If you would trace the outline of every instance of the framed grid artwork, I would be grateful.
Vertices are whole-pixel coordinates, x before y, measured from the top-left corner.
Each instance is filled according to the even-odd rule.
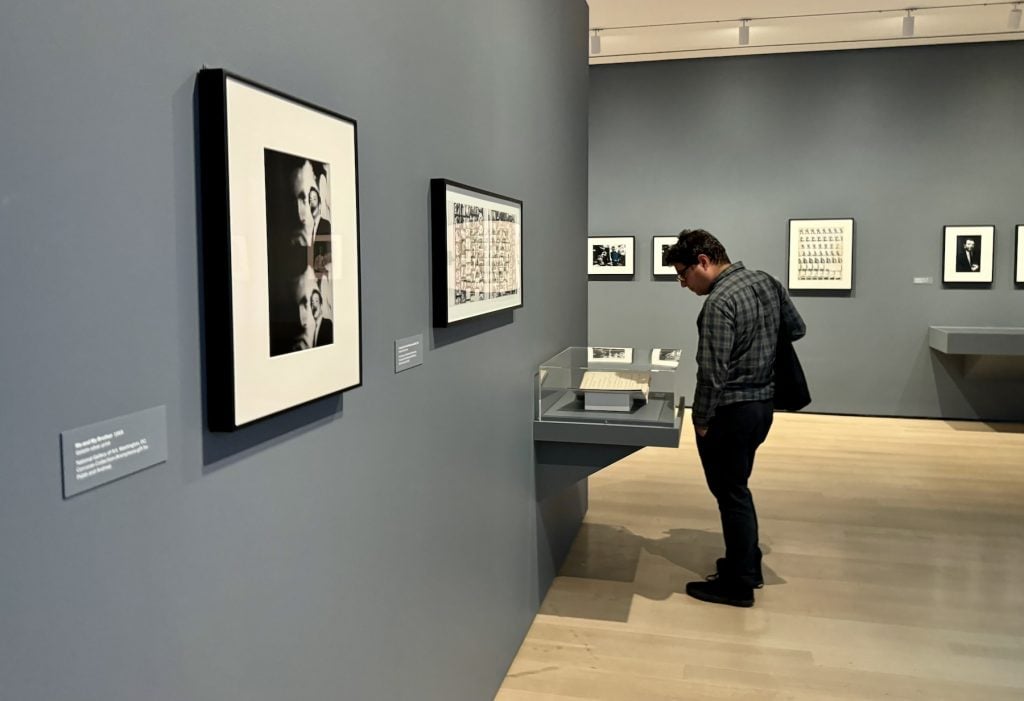
[[[522,201],[445,179],[432,179],[431,184],[431,222],[432,238],[434,327],[444,327],[462,321],[520,307],[523,303],[522,250]]]
[[[789,224],[789,262],[788,289],[793,290],[851,290],[853,282],[853,256],[854,222],[852,218],[839,219],[790,219]]]

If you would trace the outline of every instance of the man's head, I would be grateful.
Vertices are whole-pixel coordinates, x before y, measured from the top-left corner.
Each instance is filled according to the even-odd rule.
[[[309,192],[309,196],[310,210],[313,217],[317,218],[321,215],[320,208],[320,197],[319,192],[316,187],[312,187]]]
[[[322,313],[322,296],[320,291],[315,286],[310,293],[310,303],[312,315],[315,320],[319,321]]]
[[[300,233],[304,240],[304,245],[311,245],[313,229],[313,213],[311,209],[311,191],[315,190],[315,178],[312,165],[308,160],[304,160],[301,165],[292,173],[291,180],[292,192],[295,202]]]
[[[965,250],[968,252],[973,252],[976,244],[975,240],[972,238],[966,238],[963,245]]]
[[[665,261],[676,269],[678,282],[698,295],[705,295],[709,293],[713,284],[720,273],[730,266],[731,262],[724,247],[713,235],[702,229],[681,231],[677,241],[665,254]]]
[[[299,327],[295,344],[297,348],[307,348],[312,347],[313,336],[315,325],[315,321],[311,307],[313,296],[320,294],[316,287],[316,279],[311,267],[306,267],[302,274],[295,279],[293,291],[294,297],[294,304],[296,304]]]

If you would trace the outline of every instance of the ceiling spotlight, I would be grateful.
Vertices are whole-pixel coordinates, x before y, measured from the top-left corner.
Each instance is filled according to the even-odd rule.
[[[907,14],[902,21],[902,36],[906,38],[914,37],[915,18],[913,14],[913,9],[908,9]]]
[[[750,28],[748,24],[749,20],[747,19],[742,19],[741,24],[738,29],[738,41],[739,45],[744,46],[748,45],[749,43]]]
[[[1010,29],[1015,31],[1020,29],[1022,16],[1022,12],[1020,3],[1016,3],[1010,11],[1008,21],[1008,26]]]
[[[590,41],[590,52],[593,54],[601,54],[601,39],[599,34],[599,30],[594,29]]]

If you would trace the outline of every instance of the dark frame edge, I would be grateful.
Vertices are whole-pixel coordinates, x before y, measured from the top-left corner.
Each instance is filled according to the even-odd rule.
[[[203,263],[205,339],[207,398],[207,426],[210,431],[227,432],[236,430],[235,415],[233,360],[231,266],[227,137],[226,71],[218,68],[203,68],[197,75],[198,97],[198,129],[200,164],[200,214]]]

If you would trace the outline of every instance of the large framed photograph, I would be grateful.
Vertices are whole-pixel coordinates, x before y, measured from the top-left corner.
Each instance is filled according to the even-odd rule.
[[[678,241],[678,236],[654,236],[652,240],[652,273],[655,277],[666,276],[676,277],[677,273],[674,266],[666,263],[665,258],[669,249]]]
[[[310,401],[360,385],[362,376],[356,122],[352,119],[283,94],[220,69],[202,69],[197,77],[207,394],[207,421],[211,430],[228,431]]]
[[[943,283],[991,283],[993,279],[994,226],[945,226],[943,237]]]
[[[854,220],[850,218],[837,219],[790,219],[789,224],[789,262],[788,289],[793,290],[852,290],[853,280],[853,258]]]
[[[1024,284],[1024,225],[1018,225],[1016,229],[1015,283],[1019,284]]]
[[[431,179],[431,221],[433,244],[433,302],[435,327],[446,327],[453,323],[523,306],[522,245],[522,201],[444,179]]]
[[[608,236],[606,237],[588,237],[588,275],[633,275],[635,265],[634,244],[635,236]]]

